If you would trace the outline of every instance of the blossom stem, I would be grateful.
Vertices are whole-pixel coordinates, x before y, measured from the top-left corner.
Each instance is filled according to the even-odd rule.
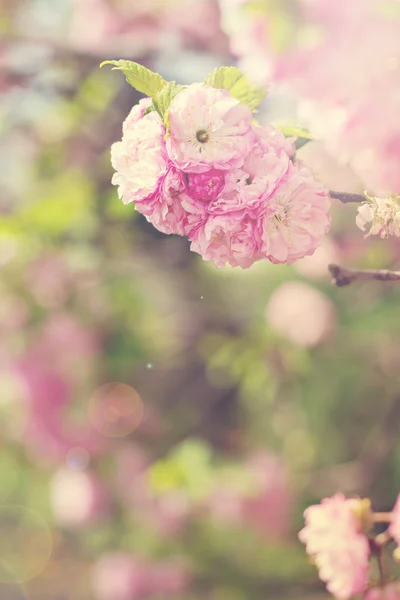
[[[383,562],[382,552],[382,548],[378,548],[376,555],[378,566],[380,581],[380,585],[382,586],[385,584],[386,580],[386,576],[384,567]]]
[[[343,203],[360,203],[365,201],[366,199],[364,195],[364,194],[349,193],[341,192],[330,190],[329,193],[331,197],[331,198],[336,199],[342,202]]]
[[[400,271],[392,271],[384,269],[372,270],[347,269],[335,264],[330,264],[328,268],[331,274],[333,283],[339,287],[343,287],[352,283],[355,281],[367,281],[371,280],[388,281],[400,281]]]
[[[374,522],[377,523],[390,523],[391,521],[391,513],[389,512],[385,512],[381,513],[374,513]]]

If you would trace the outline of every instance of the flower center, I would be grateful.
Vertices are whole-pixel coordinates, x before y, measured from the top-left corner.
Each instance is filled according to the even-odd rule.
[[[203,144],[208,142],[209,140],[209,135],[207,131],[203,129],[196,131],[196,138],[199,143]]]

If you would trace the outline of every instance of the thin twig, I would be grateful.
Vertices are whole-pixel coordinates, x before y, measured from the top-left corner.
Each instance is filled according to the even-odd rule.
[[[374,513],[374,522],[377,523],[390,523],[391,521],[391,513],[389,512],[380,512],[382,513],[377,512],[379,513]]]
[[[331,198],[336,199],[342,202],[343,203],[360,203],[365,201],[366,199],[364,195],[362,194],[339,192],[331,190],[329,193],[331,197]]]
[[[368,281],[372,280],[387,281],[400,281],[400,271],[392,271],[384,269],[374,270],[369,270],[347,269],[335,264],[330,264],[328,268],[331,274],[333,283],[339,287],[343,287],[352,283],[355,281]]]

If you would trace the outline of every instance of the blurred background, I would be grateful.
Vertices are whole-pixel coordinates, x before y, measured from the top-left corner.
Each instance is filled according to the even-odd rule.
[[[360,283],[338,290],[328,281],[327,266],[331,262],[367,268],[394,267],[400,250],[398,240],[365,239],[355,225],[356,206],[334,205],[332,232],[316,254],[290,267],[261,262],[248,269],[217,269],[190,252],[187,239],[159,234],[131,205],[123,206],[111,184],[110,145],[121,137],[122,122],[139,97],[119,73],[98,69],[104,59],[125,58],[137,61],[180,83],[200,82],[213,67],[237,62],[218,3],[212,0],[1,0],[0,6],[0,521],[0,600],[140,600],[144,598],[186,600],[251,600],[325,597],[324,589],[297,538],[305,506],[337,491],[371,497],[376,510],[390,510],[400,486],[400,383],[400,287],[395,283]],[[359,172],[333,158],[321,142],[310,142],[298,153],[332,189],[360,192],[365,188]],[[302,124],[294,94],[273,86],[257,118],[262,122]],[[278,41],[291,33],[276,18],[271,27]],[[276,14],[277,2],[264,1],[265,16]],[[225,14],[241,2],[222,3]],[[359,0],[347,0],[354,9]]]

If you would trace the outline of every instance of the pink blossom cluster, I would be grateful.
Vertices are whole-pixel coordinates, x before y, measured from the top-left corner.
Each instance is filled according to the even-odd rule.
[[[207,502],[207,509],[212,519],[248,527],[264,537],[271,539],[285,539],[288,533],[290,524],[294,497],[290,484],[286,467],[282,460],[275,455],[264,451],[260,451],[250,457],[245,463],[245,474],[239,478],[242,485],[244,477],[249,478],[248,489],[240,489],[237,481],[226,480],[223,476],[218,478],[213,487]]]
[[[150,563],[121,552],[103,555],[95,565],[92,576],[92,586],[94,597],[98,600],[139,600],[158,596],[163,597],[174,597],[186,589],[189,583],[189,573],[183,564],[176,562]]]
[[[306,546],[307,553],[312,556],[313,560],[319,571],[320,578],[325,582],[330,593],[341,600],[346,600],[354,595],[363,594],[371,600],[382,598],[396,598],[400,597],[398,584],[386,585],[386,580],[374,587],[369,581],[371,573],[370,558],[372,554],[376,554],[380,561],[384,546],[392,539],[400,546],[400,493],[392,511],[388,513],[373,513],[369,499],[347,498],[340,492],[333,496],[322,500],[321,504],[308,507],[304,513],[305,527],[299,532],[299,538]],[[388,524],[387,531],[379,536],[373,536],[373,526],[375,522]],[[392,554],[398,562],[399,547]]]
[[[323,141],[328,152],[343,164],[350,165],[366,188],[378,194],[398,193],[400,189],[400,121],[398,117],[398,108],[400,100],[400,46],[398,42],[398,19],[400,10],[398,0],[336,0],[297,0],[287,3],[267,3],[260,0],[220,0],[223,26],[230,37],[231,51],[239,58],[239,66],[258,84],[272,83],[281,85],[299,100],[299,113],[316,137]]]
[[[372,235],[377,235],[382,238],[386,238],[392,235],[400,238],[400,197],[391,197],[383,198],[367,197],[366,201],[358,208],[358,213],[356,219],[357,226],[363,231],[367,231],[365,237]]]
[[[71,16],[68,26],[67,36],[70,43],[75,47],[94,53],[120,54],[124,53],[138,57],[150,52],[164,52],[172,40],[181,47],[195,46],[209,48],[216,51],[225,49],[227,42],[220,28],[218,4],[215,0],[159,0],[146,0],[146,2],[133,2],[101,0],[70,0]],[[89,21],[91,26],[89,31],[87,26]]]
[[[274,263],[290,263],[314,252],[330,226],[330,200],[324,188],[306,167],[293,162],[293,143],[272,127],[254,124],[250,107],[241,103],[227,91],[202,84],[193,84],[179,92],[170,105],[167,131],[158,113],[152,109],[150,99],[145,99],[132,109],[123,126],[123,139],[112,146],[113,183],[119,187],[119,195],[125,204],[134,202],[137,209],[161,232],[186,236],[191,242],[191,249],[220,268],[227,264],[247,268],[263,257]]]

